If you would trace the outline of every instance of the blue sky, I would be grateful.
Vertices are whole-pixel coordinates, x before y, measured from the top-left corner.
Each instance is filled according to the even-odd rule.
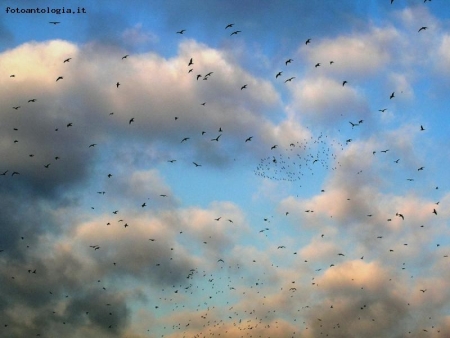
[[[64,8],[85,8],[85,14],[7,14],[6,7],[17,8],[16,3],[2,3],[0,26],[0,195],[0,336],[10,337],[208,337],[445,337],[450,335],[449,250],[450,189],[448,185],[449,147],[448,91],[450,87],[450,3],[442,1],[372,1],[96,1],[65,1]],[[56,2],[22,1],[19,8],[62,8]]]

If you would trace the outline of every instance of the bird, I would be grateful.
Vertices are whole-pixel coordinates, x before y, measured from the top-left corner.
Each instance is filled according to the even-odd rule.
[[[425,130],[423,126],[421,124],[420,129],[422,131],[424,131]]]
[[[132,118],[129,120],[129,124],[132,124],[130,123],[134,122],[134,118]]]
[[[36,102],[37,99],[31,99],[29,100],[27,101],[29,102]]]
[[[56,80],[56,82],[64,78],[61,76],[59,76]]]
[[[0,175],[1,175],[5,176],[6,174],[6,172],[7,174],[9,170],[7,170],[1,174]]]
[[[346,81],[343,81],[342,86],[346,86],[344,85],[349,82]]]
[[[89,148],[94,147],[96,146],[95,142],[94,144],[89,145]]]
[[[436,216],[437,214],[437,213],[436,209],[433,209],[433,212]]]
[[[425,30],[429,27],[423,26],[417,31],[419,32],[423,30]]]
[[[312,39],[308,38],[305,43],[305,45],[306,45],[312,41],[310,40]]]
[[[61,23],[60,22],[54,21],[48,23],[52,24],[56,25]]]
[[[247,88],[247,84],[246,84],[242,86],[241,89],[242,90],[246,88]]]
[[[222,134],[221,134],[216,137],[216,138],[210,140],[213,141],[219,141],[219,137],[220,138]]]
[[[383,109],[378,110],[378,111],[383,112],[384,112],[388,109],[385,108]]]
[[[401,217],[404,221],[404,217],[403,214],[397,213],[396,212],[396,216]]]
[[[11,107],[14,109],[17,110],[21,107],[20,106]]]
[[[117,89],[120,85],[120,83],[118,81],[116,84]]]
[[[420,289],[421,292],[425,293],[427,290],[428,289]]]
[[[292,62],[294,60],[290,58],[291,59],[289,59],[285,61],[285,65],[287,65],[287,64]]]
[[[390,99],[394,98],[395,97],[394,93],[395,95],[395,92],[392,92],[391,96],[390,94]]]
[[[223,217],[217,217],[219,218],[217,218],[213,220],[218,221]]]
[[[68,123],[66,126],[67,128],[72,126],[73,124],[72,123]]]
[[[271,148],[271,150],[278,148],[277,147],[277,145],[273,145]]]
[[[189,137],[185,137],[185,139],[184,137],[180,143],[184,142],[190,139]]]
[[[14,171],[11,176],[20,175],[20,173],[16,171]]]
[[[276,78],[277,78],[282,75],[282,71],[281,71],[276,74]]]
[[[234,26],[234,24],[229,24],[224,28],[226,29],[230,28]]]
[[[183,29],[182,30],[175,32],[178,34],[182,34],[187,30]]]
[[[315,68],[319,67],[321,64],[322,63],[317,63],[315,66]]]
[[[292,81],[295,77],[292,77],[286,80],[285,79],[285,83],[288,82]]]
[[[252,141],[250,140],[254,137],[252,136],[248,137],[245,141],[246,142]]]
[[[71,62],[69,61],[73,58],[68,58],[64,60],[63,63]]]
[[[197,167],[201,166],[202,165],[195,163],[197,162],[191,162]]]
[[[193,62],[193,58],[190,58],[190,60],[188,64],[188,66],[195,64]]]
[[[242,31],[238,30],[233,32],[230,34],[230,36],[235,35],[236,35]]]
[[[421,167],[416,170],[421,171],[422,170],[423,172],[424,167]]]
[[[122,58],[122,60],[128,57],[130,55],[126,54],[128,55],[124,55]]]

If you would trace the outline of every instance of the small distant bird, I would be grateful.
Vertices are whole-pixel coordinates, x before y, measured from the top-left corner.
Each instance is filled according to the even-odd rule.
[[[184,142],[190,139],[187,137],[185,139],[184,137],[180,143]]]
[[[220,137],[221,137],[222,134],[219,135],[215,138],[210,140],[213,141],[217,141],[218,142]]]
[[[242,90],[246,88],[247,88],[247,84],[246,84],[242,86],[241,89]]]
[[[248,137],[245,141],[246,142],[252,141],[250,140],[254,137],[252,136]]]
[[[391,96],[390,94],[390,99],[394,98],[395,96],[395,92],[392,92]]]
[[[66,126],[67,128],[72,126],[73,124],[72,123],[68,123]]]
[[[15,77],[15,75],[13,74],[11,75],[9,76],[11,77]]]
[[[120,85],[120,83],[118,81],[116,84],[117,89]]]
[[[288,82],[292,81],[295,77],[292,77],[286,80],[285,79],[285,83]]]
[[[242,31],[237,30],[239,31],[235,31],[230,34],[230,36],[235,35],[236,35]]]
[[[17,110],[21,107],[20,106],[11,107],[14,109]]]
[[[178,34],[182,34],[187,30],[183,29],[182,30],[175,32]]]
[[[197,82],[199,78],[203,76],[200,74],[198,74],[197,77]]]
[[[132,118],[129,120],[129,124],[132,124],[130,123],[134,122],[134,118]]]
[[[37,99],[31,99],[29,100],[27,101],[29,102],[36,102]]]
[[[191,58],[188,64],[188,66],[195,64],[193,62],[193,58]]]
[[[64,78],[61,76],[59,76],[56,80],[56,82]]]
[[[381,109],[378,111],[383,112],[384,112],[388,109],[384,108],[386,109]]]
[[[436,216],[437,214],[437,213],[436,209],[433,209],[433,212]]]
[[[342,86],[346,86],[344,85],[349,82],[346,81],[343,81]]]
[[[48,23],[53,24],[55,25],[61,23],[59,22],[53,21]]]
[[[271,150],[278,148],[277,147],[277,145],[273,145],[271,148]]]
[[[428,290],[426,289],[421,289],[420,291],[424,293]]]
[[[335,61],[330,61],[330,65],[332,65],[334,62]]]
[[[89,145],[89,148],[97,146],[95,145],[97,144],[93,144]]]
[[[122,60],[128,57],[129,55],[128,54],[124,56],[123,55]]]
[[[423,30],[425,30],[429,27],[423,26],[417,31],[419,32]]]
[[[276,78],[277,78],[282,75],[282,71],[281,71],[276,74]]]
[[[312,39],[308,38],[305,43],[305,45],[306,45],[312,41],[310,40]]]
[[[421,167],[416,170],[421,171],[422,170],[423,172],[424,167]]]
[[[322,63],[317,63],[315,66],[315,68],[319,67],[321,64]]]
[[[224,28],[226,29],[230,28],[234,26],[234,24],[229,24]]]
[[[420,129],[422,131],[424,131],[425,130],[423,126],[421,124]]]
[[[217,217],[219,218],[217,218],[213,220],[218,221],[223,217]]]
[[[195,163],[197,162],[191,162],[197,167],[201,166],[202,165]]]
[[[64,60],[63,63],[69,62],[72,58],[68,58]]]
[[[285,61],[285,65],[287,65],[287,64],[292,62],[293,60],[294,59],[289,59]]]

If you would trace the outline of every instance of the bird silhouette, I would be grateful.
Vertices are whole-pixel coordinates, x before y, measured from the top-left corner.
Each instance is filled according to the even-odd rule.
[[[175,32],[178,34],[182,34],[187,30],[183,29],[182,30]]]
[[[247,84],[246,84],[242,86],[241,89],[242,90],[246,88],[247,88]]]
[[[122,58],[122,60],[127,58],[129,55],[127,54],[128,55],[124,55]]]
[[[417,31],[419,32],[423,30],[429,29],[427,28],[429,27],[423,26]]]
[[[63,63],[71,62],[69,61],[73,58],[68,58],[64,60]]]
[[[394,98],[395,96],[395,92],[392,92],[391,96],[390,94],[390,99]]]
[[[289,59],[285,61],[285,65],[287,66],[287,64],[292,62],[293,60],[294,59]]]
[[[229,24],[224,28],[226,29],[230,28],[234,26],[234,24]]]
[[[230,36],[235,35],[236,35],[242,31],[238,30],[233,32],[230,34]]]
[[[308,38],[305,43],[306,46],[308,44],[312,41],[310,40],[312,39]]]
[[[134,118],[131,118],[129,121],[129,126],[133,121],[134,123]]]

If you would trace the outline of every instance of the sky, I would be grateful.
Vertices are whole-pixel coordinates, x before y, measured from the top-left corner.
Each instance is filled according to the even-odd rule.
[[[441,0],[316,1],[93,1],[64,1],[64,11],[59,1],[2,1],[0,34],[0,337],[134,338],[229,337],[450,337],[450,193],[449,176],[450,2]],[[25,13],[37,7],[60,13]]]

